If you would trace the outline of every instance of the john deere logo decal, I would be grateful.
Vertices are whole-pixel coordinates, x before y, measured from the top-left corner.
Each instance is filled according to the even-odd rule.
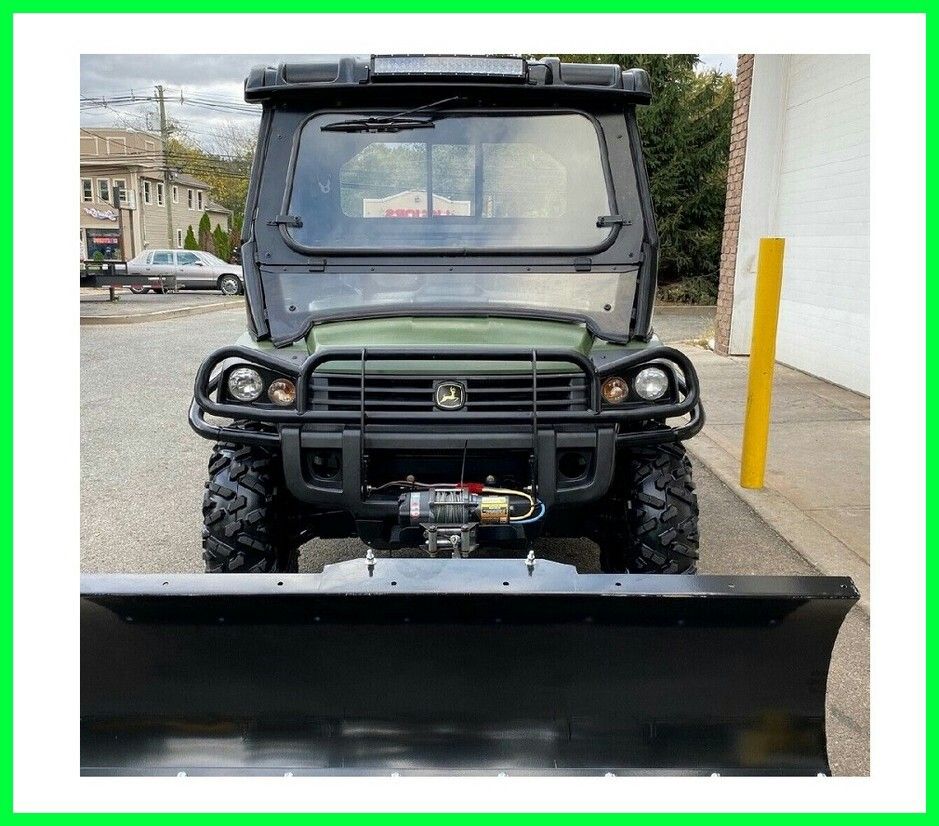
[[[444,381],[437,385],[434,398],[436,407],[440,409],[450,411],[460,409],[465,405],[466,393],[464,385],[455,381]]]

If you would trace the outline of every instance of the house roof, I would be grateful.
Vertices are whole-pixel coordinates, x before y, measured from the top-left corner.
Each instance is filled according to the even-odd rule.
[[[185,172],[179,172],[174,175],[171,172],[171,184],[187,186],[202,189],[209,189],[211,185]],[[141,177],[156,180],[163,181],[163,173],[155,170],[152,170],[141,173]]]
[[[206,207],[206,211],[218,213],[222,213],[230,215],[233,214],[232,211],[217,203],[213,201],[208,201]]]

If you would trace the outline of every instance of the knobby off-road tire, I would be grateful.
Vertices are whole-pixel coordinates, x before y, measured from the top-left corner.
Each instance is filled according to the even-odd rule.
[[[203,499],[203,556],[207,573],[230,573],[295,572],[298,568],[299,535],[291,529],[292,521],[283,484],[280,457],[274,452],[261,447],[220,442],[213,449],[209,462],[209,477]],[[249,423],[238,423],[239,427],[250,428]]]
[[[601,530],[598,539],[601,569],[609,573],[695,573],[698,559],[698,505],[692,477],[692,466],[680,442],[633,449],[617,474],[601,516]]]

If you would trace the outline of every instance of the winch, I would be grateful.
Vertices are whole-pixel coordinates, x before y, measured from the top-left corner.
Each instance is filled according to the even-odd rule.
[[[441,543],[446,543],[448,549],[455,555],[466,556],[476,548],[476,529],[478,525],[496,525],[529,519],[535,511],[535,500],[527,492],[496,488],[489,488],[476,483],[457,486],[431,486],[403,493],[399,499],[399,523],[404,526],[423,526],[427,541],[426,548],[432,556],[437,554]],[[522,501],[513,503],[513,497]]]

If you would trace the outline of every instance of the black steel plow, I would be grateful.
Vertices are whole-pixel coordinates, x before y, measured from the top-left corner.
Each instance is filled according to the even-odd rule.
[[[255,575],[83,576],[81,606],[81,771],[85,775],[400,773],[601,773],[810,775],[829,772],[825,732],[825,692],[830,656],[840,625],[859,595],[848,578],[580,575],[570,566],[539,560],[378,560],[370,567],[363,559],[330,566],[320,575]]]

